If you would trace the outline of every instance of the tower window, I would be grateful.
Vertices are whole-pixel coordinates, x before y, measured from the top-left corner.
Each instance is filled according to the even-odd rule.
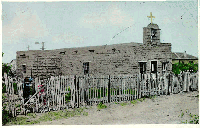
[[[156,32],[157,33],[155,29],[151,29],[151,41],[152,43],[155,38],[156,36]]]
[[[152,37],[156,37],[156,32],[157,34],[156,30],[152,29]]]

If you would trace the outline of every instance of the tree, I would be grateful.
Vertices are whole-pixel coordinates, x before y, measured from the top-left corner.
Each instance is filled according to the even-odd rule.
[[[179,75],[181,71],[182,71],[197,72],[198,70],[198,64],[191,63],[185,64],[181,63],[177,63],[172,65],[172,71],[177,75],[178,73]]]
[[[4,73],[7,73],[9,77],[10,76],[14,77],[14,74],[11,70],[11,66],[6,65],[8,64],[2,63],[2,76],[4,76]],[[2,51],[2,58],[4,54]]]

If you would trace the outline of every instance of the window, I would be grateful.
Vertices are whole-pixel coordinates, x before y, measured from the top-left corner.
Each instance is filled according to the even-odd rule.
[[[26,73],[26,65],[24,64],[23,63],[22,68],[23,73]]]
[[[155,34],[157,33],[156,30],[152,29],[151,34],[152,37],[156,37]]]
[[[146,72],[146,62],[139,62],[140,69],[140,73],[143,74],[147,73]]]
[[[190,61],[188,62],[192,64],[193,62],[194,61]]]
[[[89,52],[94,52],[96,50],[89,50]]]
[[[21,54],[20,56],[25,56],[25,54]]]
[[[167,71],[167,62],[163,62],[162,65],[162,71],[163,73]]]
[[[117,50],[114,48],[113,47],[112,52],[115,52]]]
[[[153,41],[156,36],[156,32],[157,33],[155,29],[151,29],[151,43]]]
[[[83,63],[84,75],[85,75],[89,73],[89,62],[85,62]]]
[[[151,61],[151,73],[157,73],[157,61]]]
[[[64,55],[66,51],[62,52],[59,53],[63,55]]]

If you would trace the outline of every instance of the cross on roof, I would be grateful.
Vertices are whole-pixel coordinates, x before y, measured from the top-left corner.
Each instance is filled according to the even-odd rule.
[[[155,16],[152,16],[152,12],[150,12],[150,16],[146,16],[149,18],[151,18],[151,25],[152,23],[152,18],[155,18]]]

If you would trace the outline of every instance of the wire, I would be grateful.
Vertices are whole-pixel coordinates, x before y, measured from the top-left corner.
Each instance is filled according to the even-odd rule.
[[[109,43],[118,35],[127,29],[133,26],[135,24],[132,24],[132,25],[124,29],[111,38],[111,41],[110,39]]]

